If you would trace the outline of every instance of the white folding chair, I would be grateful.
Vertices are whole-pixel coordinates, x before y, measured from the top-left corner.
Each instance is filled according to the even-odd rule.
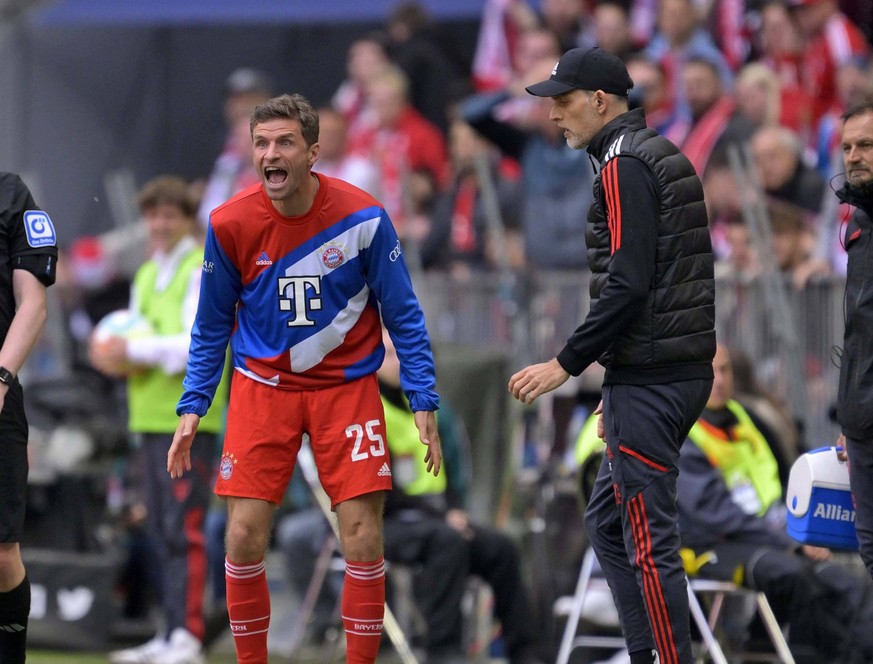
[[[695,660],[701,663],[710,658],[714,664],[728,664],[728,660],[715,634],[726,595],[754,593],[757,611],[763,622],[774,649],[774,654],[769,657],[783,664],[795,664],[780,627],[764,594],[742,587],[730,582],[694,578],[687,581],[690,612],[701,636],[702,643]],[[620,636],[578,634],[579,625],[586,596],[589,590],[599,584],[606,586],[605,578],[594,575],[594,565],[597,558],[590,547],[585,553],[555,664],[567,664],[571,653],[575,648],[584,646],[594,648],[618,648],[627,647],[624,638]],[[762,662],[763,654],[737,653],[742,662],[750,658]],[[710,601],[706,602],[707,612],[699,597],[707,597]]]
[[[575,648],[583,646],[595,648],[619,648],[626,647],[626,642],[622,636],[617,636],[586,634],[578,634],[578,629],[584,604],[588,591],[595,586],[608,587],[605,578],[593,575],[596,558],[593,549],[589,547],[584,556],[576,587],[563,633],[557,657],[556,664],[567,664],[571,653]]]

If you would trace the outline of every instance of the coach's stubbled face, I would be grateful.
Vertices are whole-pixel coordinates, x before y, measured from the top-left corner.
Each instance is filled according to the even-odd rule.
[[[583,149],[588,146],[603,124],[595,106],[596,101],[593,93],[577,89],[551,98],[553,102],[549,117],[562,131],[567,144],[574,149]]]
[[[850,118],[845,122],[842,134],[842,148],[846,177],[850,184],[856,186],[868,183],[873,181],[873,112],[866,112]]]
[[[310,169],[317,159],[319,148],[318,143],[308,146],[302,132],[300,121],[287,119],[271,119],[255,126],[252,133],[253,151],[253,160],[267,194],[272,201],[293,202],[303,181],[310,177]]]

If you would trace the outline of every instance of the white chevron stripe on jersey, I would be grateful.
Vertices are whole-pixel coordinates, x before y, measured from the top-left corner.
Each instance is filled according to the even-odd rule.
[[[379,225],[381,217],[378,216],[365,220],[324,243],[343,247],[345,258],[344,264],[357,258],[361,247],[365,248],[369,247]],[[322,261],[323,245],[321,245],[289,267],[285,271],[285,276],[291,277],[305,275],[321,275],[326,274],[326,267]]]
[[[368,302],[370,290],[366,285],[359,293],[350,299],[346,307],[340,311],[330,324],[318,332],[290,348],[290,358],[291,370],[296,373],[301,373],[319,364],[327,354],[342,345],[347,334],[358,321]]]
[[[235,370],[258,382],[270,385],[274,387],[278,385],[280,381],[280,379],[278,375],[268,379],[262,377],[243,367],[235,366]]]
[[[359,319],[368,302],[370,290],[366,285],[362,290],[350,299],[345,307],[337,313],[328,326],[289,349],[291,370],[296,373],[302,373],[318,365],[326,355],[342,345],[346,336]],[[345,258],[344,264],[357,258],[361,248],[369,247],[381,221],[381,216],[376,216],[353,226],[329,241],[332,246],[342,247]],[[322,245],[299,260],[285,270],[285,276],[325,274],[326,267],[322,260]]]

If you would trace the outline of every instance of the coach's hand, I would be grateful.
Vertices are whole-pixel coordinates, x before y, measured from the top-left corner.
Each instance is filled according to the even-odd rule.
[[[570,375],[563,368],[555,358],[544,363],[532,365],[518,372],[511,377],[508,387],[514,398],[524,403],[531,403],[538,397],[557,388],[569,379]]]
[[[184,472],[191,469],[191,463],[190,450],[199,425],[200,417],[192,413],[186,413],[181,416],[168,453],[167,469],[172,478],[180,478]]]
[[[442,462],[442,454],[440,437],[437,428],[435,416],[432,411],[416,411],[414,414],[414,421],[419,433],[419,437],[422,444],[427,445],[427,449],[424,459],[426,463],[427,471],[435,476],[439,474]]]

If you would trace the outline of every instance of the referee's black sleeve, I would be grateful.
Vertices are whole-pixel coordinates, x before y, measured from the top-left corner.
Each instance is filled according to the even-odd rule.
[[[611,257],[606,284],[583,322],[575,331],[557,358],[562,367],[572,375],[578,375],[608,349],[614,340],[622,336],[644,305],[655,271],[655,260],[660,201],[657,183],[648,166],[633,156],[618,156],[607,163],[601,174],[602,206],[606,214],[609,228]]]

